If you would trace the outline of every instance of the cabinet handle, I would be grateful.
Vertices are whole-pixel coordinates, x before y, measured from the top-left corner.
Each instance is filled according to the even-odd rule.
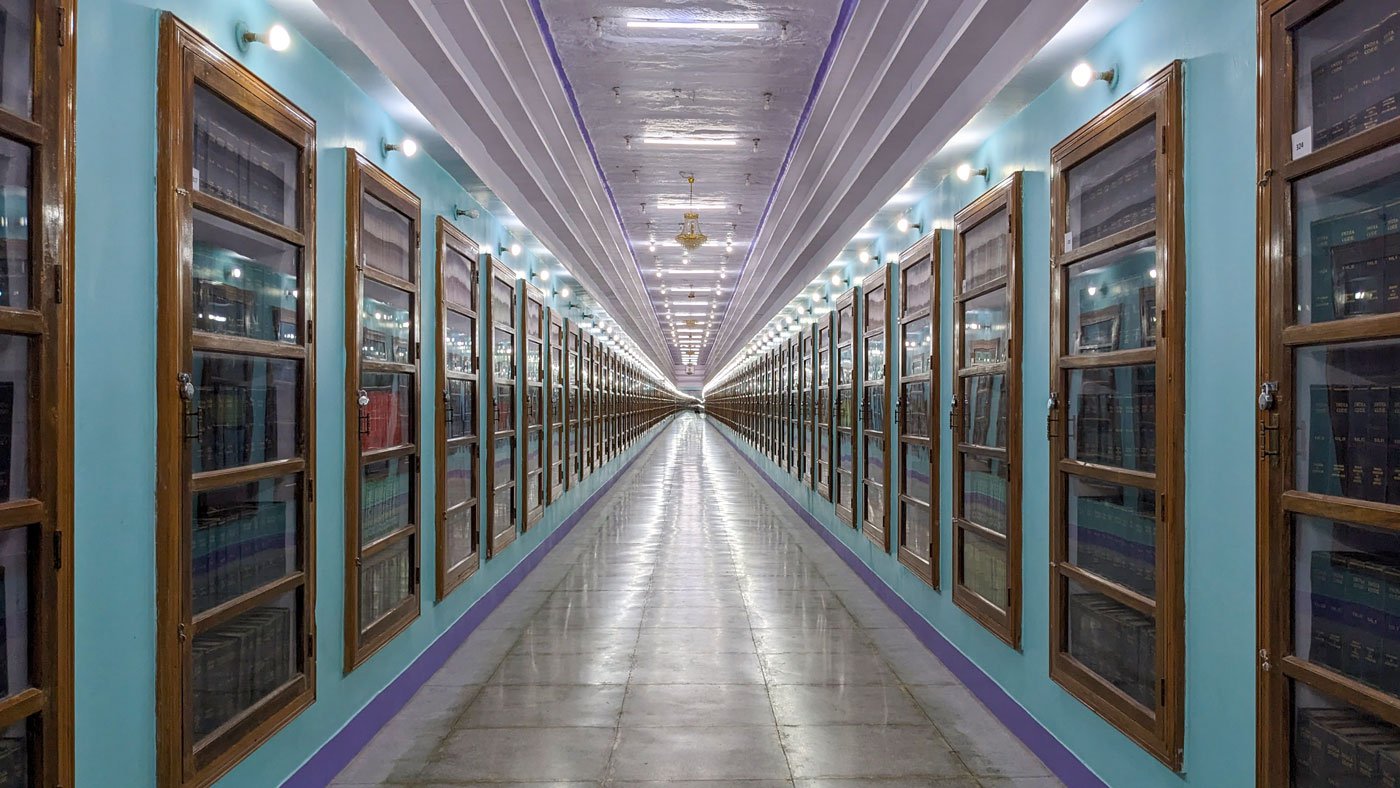
[[[1047,403],[1047,411],[1046,434],[1047,440],[1055,438],[1058,434],[1056,429],[1058,425],[1057,413],[1058,405],[1058,394],[1055,392],[1050,392]]]

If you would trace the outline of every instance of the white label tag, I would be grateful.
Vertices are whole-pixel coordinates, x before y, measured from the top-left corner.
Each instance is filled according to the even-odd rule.
[[[1294,133],[1291,138],[1292,146],[1292,155],[1294,159],[1308,155],[1312,152],[1312,144],[1313,136],[1311,127],[1307,127]]]
[[[192,186],[193,190],[198,191],[200,188],[200,171],[194,167],[192,175]]]
[[[1067,252],[1073,250],[1073,235],[1072,231],[1067,231],[1064,235],[1064,250]]]

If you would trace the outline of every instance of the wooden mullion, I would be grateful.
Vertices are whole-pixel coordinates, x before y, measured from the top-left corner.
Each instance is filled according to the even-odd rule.
[[[1127,366],[1136,366],[1159,362],[1161,359],[1156,347],[1148,347],[1113,351],[1102,353],[1068,355],[1059,359],[1059,366],[1062,370],[1097,369]]]
[[[1075,460],[1066,457],[1061,459],[1057,465],[1059,471],[1077,477],[1157,491],[1159,486],[1159,474]]]
[[[968,302],[1007,287],[1010,281],[1008,275],[1002,275],[979,286],[955,293],[953,300],[955,304],[964,305]],[[959,276],[955,282],[955,290],[963,278]]]
[[[361,452],[359,456],[361,466],[392,459],[414,456],[418,448],[416,444],[399,444],[399,445]]]
[[[994,447],[958,442],[954,446],[955,450],[960,453],[1005,461],[1009,461],[1009,453],[1007,449],[1003,447]]]
[[[0,135],[16,140],[32,147],[40,147],[48,142],[49,135],[44,124],[24,118],[8,110],[0,111]],[[36,95],[36,112],[39,97]]]
[[[1327,170],[1332,169],[1384,149],[1400,142],[1400,119],[1392,119],[1309,153],[1305,156],[1280,163],[1277,168],[1277,176],[1286,182],[1290,183]]]
[[[1281,671],[1286,677],[1369,713],[1393,726],[1400,727],[1400,698],[1385,691],[1365,684],[1349,676],[1294,655],[1286,655],[1280,661]]]
[[[414,282],[366,264],[362,268],[363,278],[368,281],[372,281],[410,294],[416,297],[418,289]],[[358,303],[353,307],[358,308]]]
[[[191,492],[197,493],[220,488],[252,483],[305,472],[306,464],[302,457],[297,456],[283,459],[229,468],[197,472],[190,477]]]
[[[30,498],[0,503],[0,530],[44,524],[50,517],[49,508],[44,500]]]
[[[202,612],[192,618],[192,627],[194,638],[213,630],[256,608],[305,586],[306,576],[302,571],[295,571],[276,580],[248,591],[234,598]]]
[[[49,699],[43,690],[33,687],[28,687],[0,700],[0,728],[8,728],[44,711]]]
[[[1279,498],[1283,512],[1331,520],[1344,520],[1400,535],[1400,506],[1351,498],[1294,490],[1283,491]]]
[[[1060,266],[1069,267],[1154,237],[1157,231],[1157,219],[1153,218],[1134,226],[1097,240],[1092,243],[1064,253],[1061,259]]]
[[[1056,564],[1055,569],[1062,576],[1092,591],[1111,597],[1114,601],[1132,608],[1148,617],[1156,617],[1159,607],[1154,600],[1066,560]]]
[[[191,349],[196,352],[215,352],[259,358],[276,359],[286,359],[303,361],[308,357],[307,347],[303,344],[283,343],[196,331],[190,337]]]
[[[402,527],[379,537],[367,543],[360,543],[359,554],[364,561],[390,549],[398,543],[414,536],[418,533],[418,524],[410,523]],[[358,533],[353,536],[358,542]]]
[[[1009,543],[1008,535],[997,531],[964,517],[955,517],[954,522],[955,526],[973,532],[987,540],[996,542],[1000,544],[1004,547]]]
[[[374,373],[407,374],[415,377],[415,385],[418,368],[417,364],[407,364],[365,359],[360,359],[359,364],[359,373]],[[357,388],[360,377],[354,380]]]
[[[991,363],[963,366],[959,363],[955,371],[955,377],[961,380],[969,378],[1002,375],[1006,374],[1009,367],[1006,362]]]
[[[251,211],[201,191],[193,190],[190,194],[191,203],[196,210],[212,215],[261,234],[300,248],[306,246],[306,237],[301,231],[265,218]]]
[[[26,309],[0,308],[0,333],[22,335],[39,338],[47,333],[47,319],[40,311]]]
[[[1329,344],[1392,339],[1400,337],[1400,312],[1362,316],[1304,325],[1295,324],[1284,327],[1282,331],[1282,343],[1285,347],[1292,348]]]

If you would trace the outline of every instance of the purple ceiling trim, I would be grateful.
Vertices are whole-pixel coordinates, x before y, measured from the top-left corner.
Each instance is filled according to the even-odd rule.
[[[792,158],[808,123],[818,93],[824,82],[837,49],[847,29],[855,8],[859,0],[842,0],[842,4],[827,48],[819,65],[809,94],[771,192],[758,222],[747,252],[736,278],[736,286],[730,295],[724,311],[726,319],[730,314],[733,299],[737,291],[737,282],[741,280],[751,258],[757,238],[760,236]],[[705,360],[709,361],[708,351]]]

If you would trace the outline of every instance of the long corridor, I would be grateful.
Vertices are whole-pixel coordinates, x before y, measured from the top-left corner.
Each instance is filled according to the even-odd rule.
[[[667,785],[1035,787],[1061,784],[914,637],[908,629],[777,495],[702,417],[684,414],[662,433],[571,533],[478,629],[337,779],[336,785]]]

